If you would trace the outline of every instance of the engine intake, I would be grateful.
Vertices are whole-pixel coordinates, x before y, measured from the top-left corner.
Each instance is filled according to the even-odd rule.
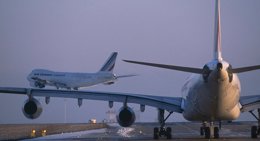
[[[122,107],[119,111],[118,115],[117,116],[117,122],[118,122],[120,126],[124,127],[128,127],[132,125],[135,121],[135,117],[136,119],[134,111],[130,108],[128,107]]]
[[[39,101],[33,98],[29,99],[26,100],[22,110],[24,115],[29,119],[35,119],[39,117],[41,115],[42,111],[42,107]]]

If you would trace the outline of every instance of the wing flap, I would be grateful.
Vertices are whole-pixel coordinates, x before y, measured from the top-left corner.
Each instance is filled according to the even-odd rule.
[[[107,92],[82,91],[60,90],[41,89],[19,88],[9,87],[1,88],[0,86],[0,93],[19,94],[20,94],[43,97],[53,97],[74,98],[78,98],[94,100],[111,101],[124,103],[125,102],[130,103],[141,104],[150,106],[162,109],[169,111],[181,113],[183,111],[181,107],[182,98],[180,97],[169,97],[155,96],[136,94],[121,93]]]

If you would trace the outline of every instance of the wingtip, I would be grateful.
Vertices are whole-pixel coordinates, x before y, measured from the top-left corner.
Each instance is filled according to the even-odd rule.
[[[122,61],[129,63],[137,63],[137,61],[125,60],[124,58]]]

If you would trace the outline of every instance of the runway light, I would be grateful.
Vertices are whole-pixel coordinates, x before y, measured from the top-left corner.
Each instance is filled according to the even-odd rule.
[[[90,118],[89,123],[94,124],[98,123],[97,122],[97,120],[95,119],[91,119]]]
[[[31,138],[37,137],[36,136],[36,130],[34,128],[31,132]]]
[[[47,132],[46,128],[45,130],[42,130],[41,134],[43,135],[41,136],[46,136]]]

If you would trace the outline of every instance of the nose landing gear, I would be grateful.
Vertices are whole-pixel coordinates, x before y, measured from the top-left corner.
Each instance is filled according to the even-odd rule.
[[[212,121],[208,127],[206,122],[203,122],[203,125],[200,129],[200,135],[202,136],[204,135],[206,139],[208,139],[215,138],[215,139],[219,138],[219,127],[214,127],[214,123]]]

